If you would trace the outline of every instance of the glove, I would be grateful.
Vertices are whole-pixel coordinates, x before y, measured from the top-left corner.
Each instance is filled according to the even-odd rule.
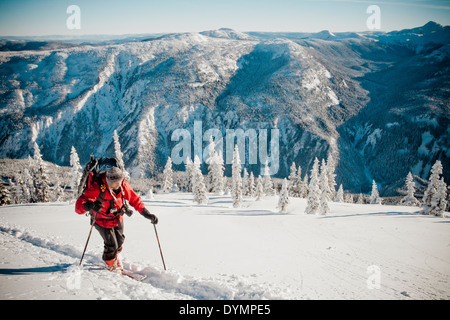
[[[100,201],[98,200],[94,202],[90,201],[88,201],[84,204],[84,208],[86,211],[90,211],[92,210],[98,212],[103,208],[103,203]]]
[[[155,215],[150,213],[146,208],[144,208],[141,214],[146,218],[150,220],[151,220],[152,225],[153,224],[157,224],[158,223],[158,219]]]

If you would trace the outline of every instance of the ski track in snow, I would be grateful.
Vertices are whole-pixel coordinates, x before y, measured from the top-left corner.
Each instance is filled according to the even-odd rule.
[[[218,299],[252,299],[256,300],[273,299],[450,299],[449,219],[419,215],[416,208],[406,207],[330,203],[331,213],[326,216],[305,215],[306,199],[292,198],[286,215],[276,212],[277,197],[267,197],[261,201],[245,200],[241,208],[233,208],[230,196],[211,196],[209,205],[195,205],[190,194],[161,194],[143,202],[159,217],[158,231],[168,270],[164,271],[151,225],[138,214],[128,217],[125,226],[126,239],[122,261],[125,269],[147,277],[141,282],[106,271],[101,260],[102,242],[100,236],[94,231],[81,267],[78,266],[89,229],[88,218],[76,215],[71,204],[43,204],[8,206],[0,208],[0,299]],[[369,279],[368,267],[376,265],[381,271],[379,289],[369,289],[367,283]]]
[[[64,282],[69,295],[76,296],[78,290],[89,289],[94,293],[89,295],[101,299],[224,299],[228,300],[255,299],[280,299],[262,287],[255,286],[242,277],[222,275],[221,279],[210,278],[206,279],[183,275],[173,270],[164,271],[150,266],[143,266],[131,262],[123,261],[124,268],[137,274],[148,276],[142,281],[133,280],[127,277],[112,273],[104,269],[102,260],[98,257],[86,253],[81,268],[78,264],[82,251],[72,245],[60,243],[57,240],[38,235],[33,232],[17,226],[10,226],[1,221],[0,226],[0,242],[2,246],[8,242],[13,242],[12,247],[18,250],[17,254],[37,255],[44,264],[57,263],[51,266],[16,269],[0,269],[0,274],[19,275],[24,275],[36,273],[50,273],[48,280],[61,280],[60,288],[64,290]],[[105,283],[109,281],[109,285],[99,286],[98,282]],[[21,298],[21,296],[7,297],[5,298]],[[39,295],[35,295],[38,300]]]

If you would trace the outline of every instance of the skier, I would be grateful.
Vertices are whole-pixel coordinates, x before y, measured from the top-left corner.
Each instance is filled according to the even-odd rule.
[[[113,167],[101,175],[97,181],[90,181],[85,191],[78,198],[75,205],[75,210],[79,215],[84,214],[89,210],[91,213],[91,223],[95,221],[94,227],[97,229],[104,241],[104,250],[102,258],[105,262],[109,271],[121,272],[123,268],[118,258],[118,254],[122,251],[122,246],[124,242],[125,236],[123,232],[123,213],[130,214],[124,200],[127,200],[132,207],[146,218],[150,220],[152,224],[157,224],[158,218],[147,210],[140,198],[134,191],[128,182],[124,177],[123,171],[117,167]]]

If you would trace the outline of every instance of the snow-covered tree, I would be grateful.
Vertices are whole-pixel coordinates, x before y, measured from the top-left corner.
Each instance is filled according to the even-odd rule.
[[[414,195],[415,191],[415,183],[412,175],[410,171],[406,177],[405,182],[405,183],[407,191],[407,195],[401,199],[400,203],[407,206],[416,206],[420,205],[420,203],[417,198],[416,199]]]
[[[225,195],[229,195],[231,191],[232,185],[232,178],[231,178],[224,176],[224,184],[225,188],[224,193]]]
[[[49,179],[47,174],[45,165],[43,161],[41,159],[41,161],[39,164],[39,168],[40,180],[42,196],[42,202],[48,202],[50,201],[49,188]]]
[[[344,199],[346,203],[354,203],[353,194],[348,193],[344,195]]]
[[[29,203],[31,199],[31,197],[29,187],[25,180],[26,179],[25,172],[29,174],[28,169],[25,168],[23,172],[19,173],[16,175],[17,187],[20,187],[21,199],[21,203]]]
[[[253,172],[250,172],[249,181],[248,179],[247,193],[249,196],[254,198],[256,195],[256,189],[255,180]]]
[[[319,180],[321,192],[320,214],[324,215],[328,213],[330,210],[328,204],[328,203],[331,199],[330,198],[331,194],[330,187],[328,181],[328,172],[327,165],[324,159],[322,161]]]
[[[187,192],[192,192],[193,177],[194,169],[194,165],[190,157],[187,157],[185,163],[185,171],[183,185],[182,184],[183,189]]]
[[[61,185],[61,181],[60,177],[56,176],[54,181],[54,186],[51,199],[53,200],[51,201],[58,202],[63,201],[64,195],[64,191],[62,186]]]
[[[119,137],[117,131],[118,130],[114,130],[113,139],[114,141],[115,157],[118,163],[119,167],[123,170],[126,181],[130,179],[130,175],[129,174],[125,168],[125,165],[123,159],[123,154],[121,150],[121,146],[119,141]]]
[[[429,212],[430,215],[442,216],[447,206],[447,186],[444,180],[444,178],[441,178],[438,183],[437,186],[437,190],[435,194],[433,196],[431,202],[431,208]]]
[[[194,159],[192,181],[193,185],[192,186],[192,190],[194,201],[199,204],[207,204],[208,202],[208,195],[207,190],[202,173],[200,167],[200,160],[197,154]]]
[[[261,197],[264,196],[263,180],[261,176],[259,175],[257,179],[256,188],[256,192],[255,197],[256,195],[256,200],[261,200]]]
[[[336,167],[336,163],[331,153],[328,155],[327,162],[327,170],[329,189],[329,197],[330,199],[334,199],[336,195],[336,183],[335,179],[336,175],[335,173]]]
[[[286,179],[286,177],[283,181],[282,187],[280,192],[279,197],[278,207],[281,213],[286,213],[288,204],[289,204],[289,200],[288,183]]]
[[[243,188],[243,194],[244,196],[248,196],[250,195],[248,191],[249,191],[248,185],[249,183],[249,176],[248,172],[245,167],[243,170],[242,184]]]
[[[28,203],[29,195],[26,194],[29,193],[28,189],[24,183],[22,177],[21,173],[16,173],[14,177],[15,184],[15,188],[13,191],[15,195],[14,194],[15,201],[17,204]]]
[[[341,203],[345,202],[344,201],[344,195],[343,186],[341,183],[336,194],[336,196],[335,201]]]
[[[224,163],[222,154],[216,152],[215,148],[215,144],[211,136],[210,141],[209,149],[210,148],[208,161],[205,161],[209,164],[208,169],[208,177],[209,191],[218,194],[223,194],[224,190]]]
[[[73,190],[72,196],[72,200],[75,200],[77,197],[78,186],[80,182],[82,174],[82,166],[81,168],[79,157],[75,148],[72,145],[71,149],[70,158],[70,164],[71,168],[70,173],[70,185],[72,192]]]
[[[311,170],[311,176],[309,186],[309,190],[307,200],[307,206],[305,210],[305,214],[315,214],[319,213],[321,201],[321,190],[319,184],[319,161],[316,156],[313,166]]]
[[[380,198],[376,182],[373,179],[372,190],[370,200],[370,204],[381,204],[381,198]]]
[[[301,179],[302,170],[301,166],[298,166],[297,170],[296,179],[295,183],[293,185],[290,191],[291,191],[293,197],[302,197],[304,187],[302,177]],[[293,169],[292,167],[291,170]]]
[[[0,206],[8,205],[11,204],[11,198],[9,189],[5,184],[4,186],[3,181],[0,180]]]
[[[33,166],[32,164],[33,176],[34,188],[37,195],[37,201],[44,202],[49,202],[49,179],[46,171],[45,164],[43,160],[41,155],[40,150],[36,142],[35,141],[34,147]]]
[[[169,193],[172,191],[173,181],[173,177],[172,162],[171,157],[168,157],[166,164],[163,171],[163,182],[162,191],[165,193]]]
[[[433,166],[431,170],[431,174],[429,179],[429,183],[422,200],[422,213],[425,214],[434,214],[432,211],[433,206],[432,203],[433,196],[436,194],[439,186],[440,177],[441,173],[442,175],[443,169],[441,161],[437,160]]]
[[[25,192],[24,192],[26,203],[32,203],[37,202],[36,199],[36,192],[34,191],[34,187],[33,178],[28,168],[25,168],[22,174],[22,179],[24,183],[25,187],[24,188]],[[28,162],[30,163],[33,161],[29,156],[28,158]]]
[[[153,200],[154,198],[153,189],[151,186],[146,193],[145,195],[145,199],[149,200]]]
[[[289,180],[288,188],[289,192],[289,196],[297,196],[298,192],[297,187],[299,178],[297,174],[297,168],[295,162],[293,162],[290,168],[290,174],[288,178]]]
[[[301,181],[300,192],[300,197],[303,198],[307,198],[309,190],[309,178],[308,174],[305,174],[305,176],[302,182]]]
[[[232,184],[231,195],[233,202],[233,207],[240,207],[242,203],[242,197],[243,189],[241,173],[242,167],[241,169],[241,164],[239,154],[238,146],[236,145],[233,153],[232,172]]]
[[[18,200],[17,196],[17,192],[16,183],[11,180],[13,179],[8,179],[9,187],[9,191],[11,202],[11,204],[16,204],[20,203]]]
[[[357,204],[364,204],[364,198],[362,194],[360,193],[358,197]]]
[[[269,167],[267,162],[266,160],[265,167],[263,181],[263,186],[265,195],[270,196],[275,194],[275,192],[272,180],[270,176],[270,174]]]

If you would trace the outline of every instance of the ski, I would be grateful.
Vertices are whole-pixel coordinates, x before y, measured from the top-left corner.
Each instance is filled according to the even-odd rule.
[[[137,274],[132,272],[128,270],[121,270],[121,275],[126,276],[130,278],[140,282],[146,279],[148,277],[145,275]]]
[[[126,276],[132,279],[140,282],[146,279],[147,277],[146,275],[142,275],[129,270],[122,270],[112,271],[107,269],[107,267],[103,266],[93,267],[95,268],[89,268],[89,270],[106,270],[112,273],[115,273],[119,275]]]

